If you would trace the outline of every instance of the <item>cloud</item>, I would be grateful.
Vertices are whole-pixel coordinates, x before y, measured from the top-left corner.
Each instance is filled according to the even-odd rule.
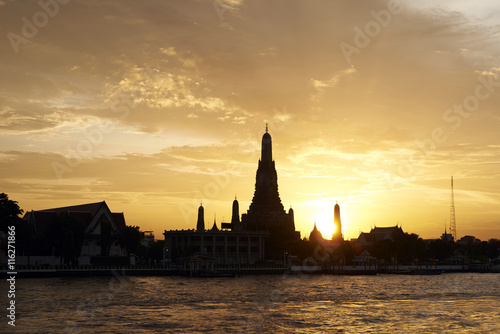
[[[386,5],[383,1],[366,4],[324,4],[323,8],[301,1],[294,1],[284,6],[244,2],[218,1],[221,7],[235,11],[224,20],[234,28],[228,31],[219,27],[220,22],[211,3],[187,2],[182,4],[140,5],[130,2],[122,6],[112,3],[76,2],[61,9],[60,13],[33,39],[33,45],[18,57],[9,59],[14,63],[26,63],[37,52],[38,70],[30,66],[25,70],[37,74],[36,78],[45,80],[32,89],[34,95],[41,88],[40,95],[54,97],[51,106],[56,107],[76,108],[92,103],[97,112],[106,112],[103,104],[115,101],[117,94],[127,94],[134,98],[136,111],[132,110],[131,117],[122,121],[153,132],[170,127],[174,117],[163,114],[170,113],[189,115],[204,112],[219,112],[212,120],[222,120],[227,111],[239,112],[235,124],[243,124],[243,117],[253,116],[262,117],[272,109],[288,105],[290,113],[298,115],[304,110],[313,109],[323,117],[330,117],[333,104],[337,115],[340,110],[367,118],[364,109],[373,108],[368,102],[379,96],[400,96],[391,102],[379,103],[376,114],[382,121],[392,116],[395,109],[408,107],[406,100],[425,101],[422,97],[436,91],[436,84],[426,78],[435,75],[436,67],[424,68],[439,60],[443,64],[456,64],[448,58],[461,59],[454,50],[459,42],[462,49],[479,49],[464,44],[462,26],[466,19],[458,14],[433,13],[433,17],[420,14],[414,10],[395,16],[390,26],[361,53],[359,68],[347,68],[337,44],[354,38],[354,26],[361,26],[369,20],[371,10],[382,10]],[[309,98],[327,89],[329,93],[319,105],[311,105]],[[12,74],[23,83],[36,83],[29,78],[23,78],[19,69]],[[30,91],[13,86],[6,91],[31,95]],[[20,14],[38,9],[26,6],[16,8]],[[338,81],[355,71],[356,75],[339,86]],[[9,18],[5,24],[13,29],[19,25]],[[420,104],[411,109],[429,110],[429,106]],[[466,33],[479,36],[479,32],[467,27]],[[437,45],[445,54],[433,56]],[[408,68],[409,64],[416,67],[424,65],[418,72]],[[404,93],[391,88],[408,86]],[[421,87],[419,93],[411,87]],[[377,85],[370,84],[377,77]]]
[[[329,79],[324,81],[311,79],[313,87],[320,91],[321,91],[325,88],[330,88],[336,86],[339,82],[340,79],[345,76],[356,73],[356,69],[353,67],[349,67],[336,73]]]

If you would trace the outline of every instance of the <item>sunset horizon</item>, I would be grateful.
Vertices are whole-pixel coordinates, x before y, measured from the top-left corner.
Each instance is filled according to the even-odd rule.
[[[326,240],[330,240],[335,230],[333,216],[335,203],[341,205],[342,231],[345,240],[356,239],[361,232],[368,232],[375,227],[401,226],[407,233],[416,233],[425,239],[436,239],[443,233],[450,233],[450,198],[451,190],[444,187],[443,192],[447,191],[442,210],[444,219],[431,228],[436,234],[424,235],[419,231],[419,227],[411,224],[405,224],[404,220],[399,219],[367,222],[363,222],[363,218],[353,221],[352,217],[359,217],[363,207],[358,208],[351,205],[352,201],[356,202],[357,195],[349,195],[344,197],[336,196],[326,189],[324,193],[319,193],[317,199],[302,201],[285,201],[288,197],[286,193],[280,192],[285,209],[294,208],[297,230],[301,232],[301,238],[308,238],[315,224]],[[234,196],[225,200],[218,194],[223,193],[231,193],[232,178],[236,178],[241,171],[241,166],[227,165],[221,174],[211,175],[205,183],[201,183],[193,192],[199,196],[179,204],[177,217],[172,219],[173,223],[167,223],[161,226],[159,231],[149,225],[141,226],[130,219],[127,214],[127,209],[120,208],[116,202],[108,198],[97,199],[87,198],[88,203],[104,201],[116,211],[123,212],[128,225],[139,226],[142,231],[154,231],[156,239],[162,239],[163,230],[195,229],[198,208],[201,204],[205,210],[205,228],[210,230],[215,220],[216,224],[220,229],[222,223],[229,221],[231,216],[231,204],[233,199],[237,199],[240,204],[240,215],[246,213],[251,201],[254,185],[252,184],[250,191],[238,192],[234,191]],[[77,199],[70,203],[63,199],[60,204],[44,207],[34,208],[24,211],[38,210],[84,204],[81,200]],[[460,233],[460,222],[458,228],[458,238],[467,235],[472,235],[482,240],[487,240],[497,237],[489,235],[483,238],[472,228],[470,233]],[[279,161],[277,162],[278,182],[281,188],[291,188],[280,183],[287,182],[281,180],[280,175]],[[260,144],[252,146],[258,151],[252,154],[258,162],[260,151]],[[250,194],[247,198],[243,199],[239,194]],[[450,178],[442,180],[450,186]],[[308,182],[304,182],[303,189],[307,189]],[[333,178],[333,176],[326,175],[318,177]],[[315,194],[304,193],[303,195],[310,196]],[[248,175],[250,179],[254,180],[253,175]],[[304,179],[313,178],[304,175]],[[244,180],[244,175],[238,177]],[[352,227],[358,225],[358,230]],[[275,146],[282,147],[274,142]]]
[[[299,0],[274,4],[234,0],[216,1],[86,2],[52,1],[0,1],[1,30],[4,37],[0,45],[2,57],[0,84],[0,165],[2,190],[26,212],[105,201],[113,212],[124,212],[126,222],[163,239],[164,230],[195,229],[198,206],[203,203],[207,229],[231,220],[231,203],[238,198],[240,215],[246,213],[252,201],[263,133],[268,123],[278,178],[278,190],[284,209],[294,208],[296,230],[307,238],[315,223],[327,240],[333,235],[333,205],[339,203],[344,237],[347,241],[374,227],[401,226],[405,232],[418,234],[422,239],[437,239],[450,228],[451,176],[453,180],[457,239],[470,234],[482,240],[500,237],[500,139],[497,134],[500,123],[500,69],[498,5],[489,0],[473,8],[464,1],[431,2],[369,1],[354,4],[342,1],[314,3]]]

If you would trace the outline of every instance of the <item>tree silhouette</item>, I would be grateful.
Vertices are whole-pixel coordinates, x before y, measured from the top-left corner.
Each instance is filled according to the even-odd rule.
[[[127,226],[121,230],[118,239],[120,246],[126,250],[128,255],[135,252],[139,248],[140,242],[143,236],[143,232],[141,232],[139,226]]]
[[[162,240],[158,240],[148,245],[145,250],[145,257],[156,261],[160,261],[163,259],[163,255],[164,241]]]
[[[4,193],[0,193],[0,231],[7,232],[8,226],[16,225],[20,224],[22,220],[19,216],[24,212],[20,208],[17,201],[9,200],[8,195]]]
[[[454,242],[445,240],[438,239],[434,241],[432,241],[429,245],[429,256],[434,259],[437,259],[441,261],[451,258],[454,250]]]
[[[490,259],[496,259],[500,254],[500,240],[496,239],[490,239],[488,242],[488,247],[487,254]]]

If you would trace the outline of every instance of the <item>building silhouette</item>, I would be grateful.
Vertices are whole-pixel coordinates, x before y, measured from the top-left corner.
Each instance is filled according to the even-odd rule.
[[[309,241],[317,243],[323,243],[324,241],[322,234],[317,228],[316,222],[315,221],[313,229],[310,234],[309,237]]]
[[[221,228],[236,231],[240,231],[242,230],[242,226],[240,221],[239,210],[239,204],[236,197],[235,198],[232,205],[232,214],[231,223],[221,223]]]
[[[242,229],[241,228],[239,213],[239,204],[236,197],[235,198],[234,202],[233,200],[232,213],[232,218],[231,220],[232,228],[237,231]]]
[[[451,242],[455,241],[453,235],[451,233],[447,233],[446,227],[446,223],[445,226],[444,232],[441,236],[440,239],[444,241],[453,241]]]
[[[334,207],[334,224],[335,230],[332,236],[332,240],[336,242],[340,242],[343,241],[342,229],[340,213],[340,207],[338,203],[339,202],[337,202]]]
[[[234,228],[230,228],[232,223],[222,223],[221,226],[227,226],[219,230],[215,217],[213,225],[211,229],[204,229],[204,209],[201,204],[198,210],[198,216],[196,229],[184,230],[167,230],[163,233],[165,238],[164,253],[166,262],[178,263],[188,261],[193,261],[193,258],[201,258],[210,259],[219,264],[251,264],[264,261],[266,257],[264,242],[269,236],[269,232],[238,230],[238,225]],[[238,207],[238,203],[236,199],[233,203],[233,209]]]
[[[200,206],[198,210],[198,215],[196,229],[198,232],[202,232],[205,230],[204,215],[204,209],[201,203]]]
[[[255,190],[253,198],[247,213],[242,215],[241,222],[243,229],[251,231],[268,231],[274,234],[278,237],[296,239],[300,239],[300,233],[295,231],[294,213],[292,207],[287,214],[280,199],[278,188],[278,180],[275,162],[272,158],[272,139],[266,124],[266,131],[262,138],[262,143],[261,158],[258,163],[258,168],[256,174]]]
[[[64,218],[62,224],[78,223],[82,228],[81,232],[82,244],[79,259],[79,264],[90,264],[97,257],[121,257],[127,255],[125,250],[121,248],[117,240],[118,235],[126,226],[125,218],[123,212],[112,212],[105,201],[93,203],[62,207],[49,209],[28,211],[22,219],[27,223],[33,235],[34,240],[48,240],[54,232],[53,229],[58,218]],[[50,255],[44,253],[43,249],[37,249],[36,254],[41,260],[41,256]],[[106,236],[104,231],[107,231],[108,235]]]
[[[401,227],[396,225],[397,226],[383,227],[376,227],[372,228],[370,232],[361,232],[357,239],[351,239],[352,242],[361,246],[370,246],[375,244],[378,242],[385,240],[394,241],[397,236],[404,235],[404,233]]]
[[[266,124],[266,131],[262,138],[261,158],[258,163],[254,196],[247,212],[240,217],[239,212],[239,204],[236,196],[232,204],[232,217],[230,223],[221,223],[221,229],[218,228],[215,219],[212,229],[205,231],[204,210],[202,204],[198,209],[198,218],[195,230],[165,231],[165,247],[167,260],[174,261],[198,255],[209,256],[215,259],[220,263],[232,264],[237,263],[249,264],[266,260],[283,261],[283,253],[292,247],[300,238],[300,232],[295,231],[294,213],[291,207],[287,214],[279,197],[277,175],[274,161],[272,157],[272,139]]]

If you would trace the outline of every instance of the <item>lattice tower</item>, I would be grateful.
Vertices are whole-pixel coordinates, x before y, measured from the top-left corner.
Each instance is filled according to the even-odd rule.
[[[451,176],[451,197],[450,216],[450,233],[453,237],[455,242],[456,241],[457,241],[456,229],[455,210],[454,199],[453,180],[453,176]]]

